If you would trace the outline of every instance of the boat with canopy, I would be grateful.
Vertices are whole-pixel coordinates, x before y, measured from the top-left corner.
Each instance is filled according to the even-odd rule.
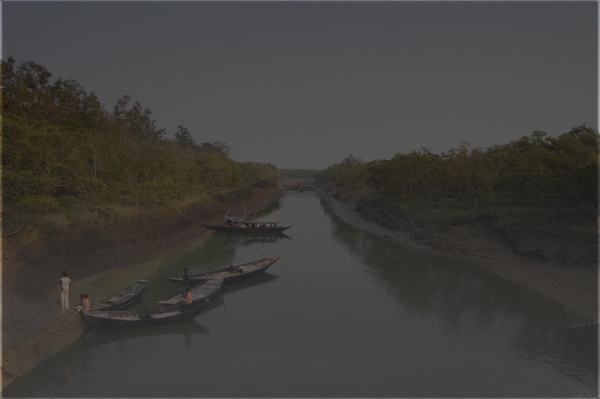
[[[216,231],[243,233],[280,233],[288,229],[293,226],[282,226],[276,221],[264,221],[253,219],[249,219],[246,217],[235,217],[224,215],[222,215],[224,221],[220,224],[213,224],[211,225],[203,224],[203,226]]]

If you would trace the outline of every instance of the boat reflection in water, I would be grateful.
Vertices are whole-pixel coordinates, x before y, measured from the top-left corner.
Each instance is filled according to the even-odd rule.
[[[212,238],[215,239],[222,240],[223,244],[223,247],[229,247],[239,245],[248,246],[254,244],[265,244],[276,243],[285,240],[291,240],[291,237],[283,233],[264,235],[254,235],[235,233],[229,233],[215,232]]]
[[[216,299],[224,295],[228,295],[236,292],[254,287],[260,286],[260,285],[272,282],[280,278],[280,276],[269,273],[263,273],[250,279],[234,283],[236,284],[225,285],[219,292],[211,301],[216,301]],[[209,305],[209,308],[214,304]]]
[[[134,328],[114,329],[96,328],[89,331],[84,337],[82,341],[83,348],[91,348],[116,343],[127,346],[128,341],[134,342],[140,339],[147,340],[160,337],[171,337],[180,335],[187,341],[186,337],[197,335],[209,335],[210,331],[203,325],[193,320],[175,324],[167,324],[154,326],[150,328]],[[223,304],[222,300],[216,298],[209,306],[219,307]]]

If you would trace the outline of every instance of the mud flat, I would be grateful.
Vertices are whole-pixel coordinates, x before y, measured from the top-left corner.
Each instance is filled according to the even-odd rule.
[[[214,221],[216,209],[191,209],[173,219],[150,221],[107,231],[92,231],[60,237],[48,237],[34,250],[22,251],[14,262],[2,262],[2,388],[6,387],[36,366],[73,342],[85,332],[86,327],[77,313],[71,310],[62,310],[58,288],[59,274],[67,270],[72,281],[70,306],[75,306],[79,289],[93,283],[97,277],[109,271],[151,258],[185,245],[212,232],[201,224]],[[263,209],[279,200],[285,193],[282,187],[253,188],[251,196],[242,200],[228,199],[229,214],[237,216]]]
[[[580,322],[598,322],[598,263],[582,265],[578,267],[563,267],[554,263],[527,259],[515,252],[492,234],[486,234],[486,240],[475,239],[458,234],[438,233],[416,239],[410,230],[391,229],[373,221],[368,220],[350,203],[333,199],[334,192],[326,192],[324,187],[317,187],[317,191],[327,202],[334,213],[348,224],[411,250],[467,262],[483,268],[498,276],[530,288],[564,305],[571,318],[577,317]],[[556,245],[550,242],[546,245]]]

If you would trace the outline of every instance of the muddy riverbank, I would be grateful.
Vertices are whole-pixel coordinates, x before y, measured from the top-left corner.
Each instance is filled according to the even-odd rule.
[[[377,218],[347,201],[339,201],[333,198],[336,192],[328,191],[326,187],[322,186],[316,189],[337,216],[347,223],[364,231],[374,234],[408,249],[462,261],[479,266],[503,278],[528,287],[563,304],[573,319],[575,313],[580,321],[598,321],[598,273],[597,264],[586,264],[576,267],[564,266],[548,261],[527,259],[505,244],[500,238],[486,232],[484,241],[453,232],[444,233],[436,232],[427,236],[423,234],[417,238],[409,230],[400,228],[388,228]],[[526,241],[521,245],[527,245]]]
[[[220,208],[203,207],[189,210],[176,218],[149,221],[108,231],[94,231],[59,237],[47,237],[35,251],[23,251],[18,254],[17,261],[2,263],[2,387],[6,387],[38,364],[64,348],[79,337],[86,329],[75,312],[61,309],[58,287],[58,275],[66,270],[72,280],[70,305],[74,307],[80,292],[102,274],[158,255],[186,244],[213,231],[201,225],[213,221]],[[230,215],[240,216],[260,210],[278,201],[285,193],[282,187],[254,188],[251,194],[246,199],[222,198],[223,206],[226,202]]]

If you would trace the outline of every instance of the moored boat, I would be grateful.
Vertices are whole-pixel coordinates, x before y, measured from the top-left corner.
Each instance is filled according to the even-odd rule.
[[[236,266],[232,265],[226,268],[206,272],[202,272],[198,269],[188,271],[190,282],[198,282],[212,279],[218,276],[222,276],[225,284],[235,281],[251,277],[264,272],[282,256],[279,255],[277,256],[268,258],[264,258]],[[182,284],[182,277],[173,277],[164,279],[178,284]]]
[[[269,221],[249,220],[244,217],[232,217],[223,215],[224,220],[222,224],[217,224],[209,225],[203,224],[203,226],[216,231],[243,233],[280,233],[292,227],[292,226],[283,227],[279,225],[279,222]]]
[[[121,309],[138,301],[141,300],[148,286],[149,280],[138,280],[119,291],[91,304],[92,309],[100,311],[104,311]]]
[[[184,304],[139,311],[98,311],[94,310],[82,312],[82,317],[85,322],[90,325],[94,324],[111,327],[139,327],[173,323],[192,319],[202,311],[210,302],[207,298],[188,305]]]
[[[219,291],[223,284],[224,280],[222,277],[218,276],[217,277],[206,281],[195,284],[190,287],[190,292],[192,295],[192,302],[195,302],[212,298]],[[170,306],[175,305],[181,302],[183,298],[179,292],[163,300],[156,302],[160,306]]]

